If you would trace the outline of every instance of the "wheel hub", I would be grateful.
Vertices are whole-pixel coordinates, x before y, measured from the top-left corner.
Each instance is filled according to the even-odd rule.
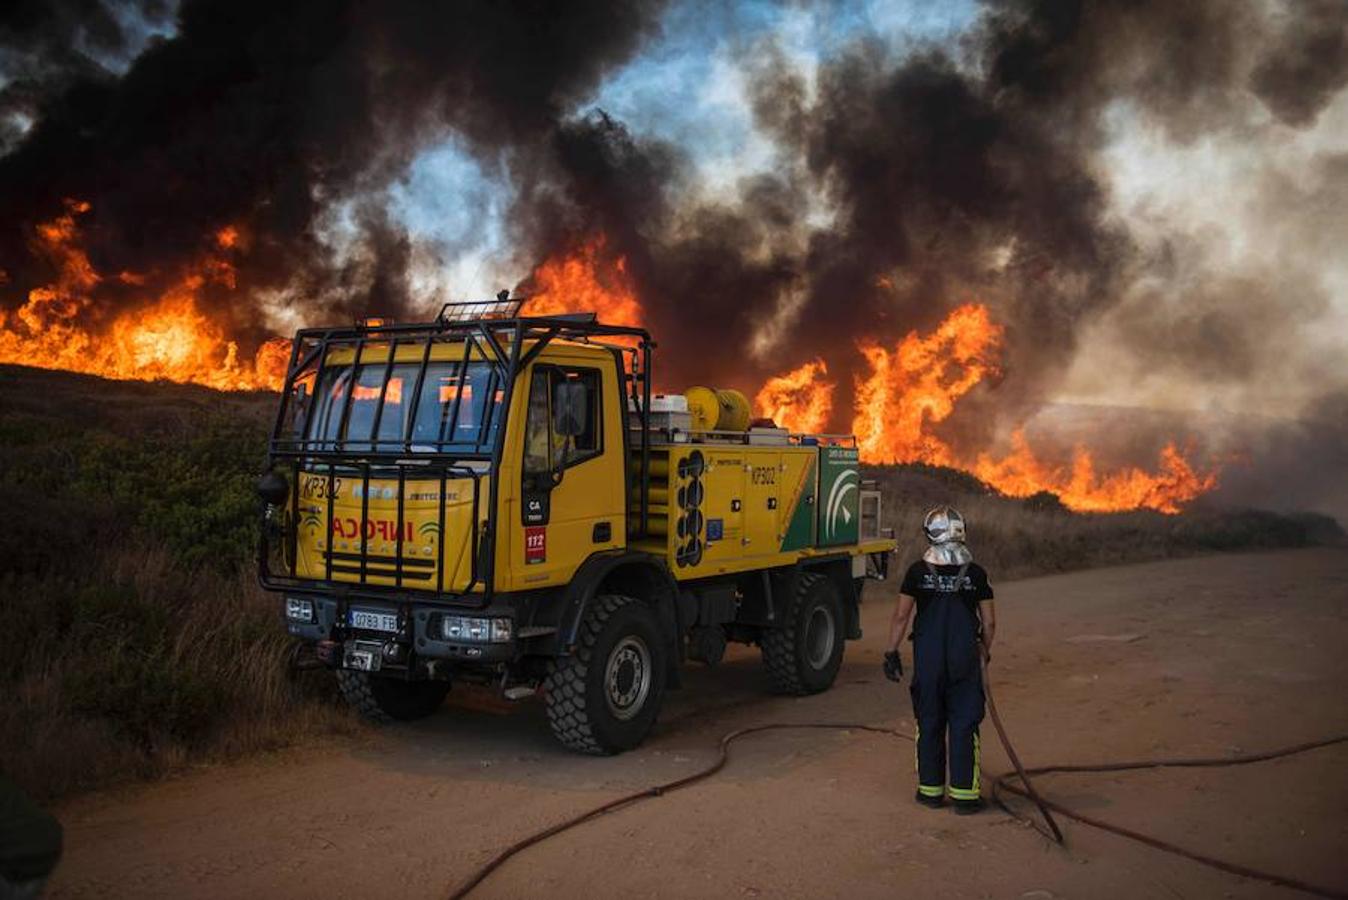
[[[620,720],[627,720],[635,716],[643,707],[650,690],[652,677],[650,651],[644,641],[632,634],[621,639],[610,652],[605,671],[605,698],[610,712]]]

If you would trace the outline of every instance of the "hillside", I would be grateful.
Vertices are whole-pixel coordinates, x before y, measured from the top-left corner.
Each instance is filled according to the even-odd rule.
[[[0,758],[15,778],[49,798],[132,776],[152,776],[187,762],[232,756],[357,726],[333,700],[329,678],[314,672],[295,682],[285,672],[287,642],[278,624],[277,603],[255,587],[252,558],[256,510],[253,485],[263,457],[274,394],[222,393],[195,386],[109,381],[76,374],[0,366],[0,502],[10,524],[0,531],[0,608],[5,611],[10,649],[0,662]],[[1065,512],[1051,495],[1010,501],[961,472],[917,466],[869,468],[885,492],[886,523],[900,534],[900,558],[916,554],[921,513],[934,502],[955,502],[971,520],[971,545],[995,578],[1218,550],[1296,546],[1342,536],[1332,519],[1212,509],[1171,517],[1153,513],[1084,516]]]
[[[0,599],[12,648],[0,662],[0,756],[8,773],[41,796],[51,797],[134,776],[154,776],[182,763],[251,752],[325,730],[352,727],[344,711],[333,702],[325,679],[293,684],[282,663],[288,649],[274,602],[255,586],[252,564],[256,506],[253,490],[274,398],[265,394],[224,394],[194,386],[105,381],[91,376],[0,366],[0,502],[10,526],[0,530]]]

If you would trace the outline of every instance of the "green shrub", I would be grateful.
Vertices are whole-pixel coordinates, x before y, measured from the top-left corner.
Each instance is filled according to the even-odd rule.
[[[0,368],[0,506],[18,527],[0,529],[0,600],[9,641],[0,659],[0,756],[10,774],[45,799],[134,775],[153,775],[187,759],[233,754],[282,744],[316,731],[353,728],[351,718],[336,703],[329,679],[292,681],[284,666],[289,643],[278,623],[278,602],[258,589],[251,576],[258,516],[253,485],[265,445],[265,415],[274,398],[214,394],[199,388],[105,382],[68,375]]]

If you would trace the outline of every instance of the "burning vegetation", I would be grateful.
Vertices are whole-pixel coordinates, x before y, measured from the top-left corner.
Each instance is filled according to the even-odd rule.
[[[148,290],[148,276],[123,270],[113,278],[119,288],[136,296],[111,314],[96,302],[96,293],[107,278],[95,270],[79,241],[78,217],[90,211],[88,202],[67,201],[66,213],[38,227],[32,250],[57,272],[54,282],[29,290],[27,302],[8,313],[0,310],[0,362],[76,371],[116,379],[163,380],[196,383],[223,390],[278,389],[289,355],[289,341],[278,338],[264,341],[250,358],[241,358],[238,341],[229,336],[226,325],[211,319],[203,310],[201,295],[208,288],[237,291],[235,268],[227,257],[239,247],[240,231],[229,226],[215,233],[211,247],[158,291]]]
[[[1172,514],[1217,486],[1217,471],[1202,471],[1172,440],[1164,443],[1153,471],[1135,465],[1101,472],[1090,447],[1074,446],[1067,462],[1052,462],[1034,452],[1022,429],[1012,430],[1009,452],[1000,456],[986,449],[959,447],[940,435],[938,427],[955,413],[960,399],[978,387],[1000,379],[1005,333],[986,306],[970,302],[954,309],[928,336],[910,331],[891,349],[866,336],[855,340],[849,351],[865,362],[853,385],[849,431],[857,436],[862,459],[869,464],[920,463],[968,471],[1004,495],[1020,498],[1046,492],[1056,495],[1064,506],[1078,512],[1113,512],[1144,508]],[[627,325],[644,325],[645,316],[631,285],[624,258],[606,259],[603,237],[584,242],[578,251],[543,262],[527,283],[529,313],[542,315],[579,310],[596,311],[602,320]],[[833,419],[838,384],[829,378],[829,362],[821,357],[765,380],[754,401],[758,414],[795,433],[825,432]]]
[[[851,431],[857,435],[863,460],[875,464],[914,462],[967,470],[1005,495],[1022,498],[1049,491],[1071,510],[1099,512],[1147,508],[1171,514],[1217,485],[1216,472],[1199,473],[1173,442],[1165,443],[1154,473],[1132,466],[1100,474],[1089,447],[1074,447],[1070,464],[1054,464],[1037,457],[1021,429],[1012,432],[1010,452],[1001,458],[986,450],[973,453],[955,447],[936,433],[936,427],[954,413],[959,399],[998,374],[1004,332],[983,305],[969,304],[957,308],[927,337],[910,331],[892,351],[870,340],[859,341],[855,349],[865,360],[870,372],[857,378]],[[795,431],[817,431],[828,417],[835,385],[824,380],[828,369],[821,359],[770,380],[756,398],[760,413]]]
[[[821,358],[809,362],[789,372],[769,378],[755,398],[755,404],[760,415],[769,418],[782,427],[801,433],[817,433],[825,431],[832,412],[833,384],[826,380],[828,375],[827,363]]]
[[[1173,442],[1164,445],[1156,473],[1135,467],[1099,474],[1090,449],[1076,446],[1070,464],[1053,464],[1038,458],[1019,429],[1011,437],[1012,452],[1004,456],[954,447],[935,430],[954,413],[961,397],[998,375],[1004,332],[984,305],[968,304],[955,308],[929,336],[910,331],[892,350],[865,336],[852,349],[864,360],[867,373],[855,377],[850,430],[857,435],[863,460],[872,464],[921,463],[967,470],[1007,496],[1024,497],[1048,490],[1072,510],[1100,512],[1145,508],[1171,513],[1216,486],[1216,473],[1199,473]],[[240,230],[229,226],[214,233],[210,248],[158,293],[102,322],[93,297],[104,277],[95,270],[79,242],[78,217],[89,211],[89,204],[69,200],[65,214],[38,227],[33,251],[49,261],[58,274],[53,283],[31,290],[26,303],[0,321],[0,362],[77,371],[110,378],[188,382],[226,390],[276,389],[283,378],[289,343],[280,337],[263,341],[250,358],[241,358],[238,343],[201,310],[201,294],[208,286],[237,291],[236,272],[228,257],[242,248]],[[581,243],[576,251],[539,264],[529,282],[529,313],[544,315],[586,310],[613,324],[642,325],[644,317],[623,257],[605,255],[606,240],[601,234]],[[756,395],[758,413],[795,432],[814,433],[826,430],[834,414],[836,383],[829,379],[828,362],[820,357],[790,371],[768,378]],[[149,279],[126,270],[114,277],[125,288],[140,292]]]
[[[968,471],[1001,493],[1018,499],[1049,491],[1074,512],[1109,512],[1146,508],[1172,514],[1217,486],[1217,471],[1198,471],[1193,461],[1171,441],[1164,444],[1153,472],[1133,465],[1101,473],[1090,448],[1079,445],[1072,449],[1070,462],[1055,463],[1037,456],[1021,428],[1011,432],[1009,453],[999,456],[989,450],[957,447],[939,434],[939,426],[956,412],[958,401],[979,386],[1000,379],[1005,332],[985,305],[970,303],[955,308],[928,336],[909,331],[891,350],[867,336],[857,339],[850,350],[865,362],[853,385],[849,433],[856,434],[863,461],[872,464],[920,463]],[[527,283],[529,313],[542,315],[580,310],[597,311],[601,320],[627,325],[644,325],[645,316],[631,284],[624,258],[605,259],[603,237],[584,242],[578,251],[543,262]],[[818,357],[790,371],[769,377],[754,396],[757,413],[796,433],[826,432],[833,418],[837,384],[829,378],[829,362]]]
[[[543,316],[585,311],[596,313],[600,321],[619,326],[640,326],[642,319],[641,310],[623,257],[619,256],[609,265],[603,264],[606,241],[601,234],[583,243],[575,253],[547,260],[534,271],[530,282],[528,314]]]
[[[492,203],[535,313],[592,309],[608,322],[646,325],[662,344],[656,376],[667,390],[704,382],[747,390],[761,414],[797,431],[856,432],[867,461],[956,467],[1017,498],[1049,490],[1073,510],[1178,509],[1217,486],[1211,461],[1241,455],[1214,430],[1157,427],[1069,438],[1033,424],[1061,396],[1096,396],[1063,387],[1080,364],[1090,386],[1149,382],[1120,401],[1146,406],[1173,382],[1192,407],[1275,383],[1293,397],[1288,416],[1319,411],[1287,439],[1266,429],[1243,502],[1282,504],[1291,487],[1316,501],[1326,493],[1308,458],[1342,469],[1344,381],[1325,328],[1348,195],[1340,140],[1322,126],[1342,124],[1348,60],[1341,9],[1325,0],[1260,3],[989,0],[954,37],[897,41],[878,31],[821,43],[808,65],[771,29],[742,51],[718,14],[667,16],[674,2],[428,5],[413,2],[260,4],[183,0],[153,40],[135,42],[112,20],[92,32],[50,3],[0,39],[0,175],[0,361],[241,390],[276,386],[290,328],[373,315],[423,319],[466,286],[442,283],[461,245],[434,243],[396,216],[397,194],[423,152],[446,143],[506,185]],[[607,80],[679,27],[729,69],[765,161],[708,183],[699,150],[724,143],[691,122],[666,130],[592,106]],[[1128,165],[1153,140],[1217,157],[1236,144],[1260,165],[1240,165],[1252,230],[1226,238],[1216,218],[1181,219],[1192,197],[1123,206]],[[1271,160],[1286,147],[1303,154],[1281,170]],[[1228,466],[1221,490],[1243,476]],[[108,45],[80,51],[92,34]]]

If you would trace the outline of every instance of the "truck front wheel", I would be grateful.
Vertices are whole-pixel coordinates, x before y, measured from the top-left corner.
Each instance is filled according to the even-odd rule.
[[[350,670],[338,670],[336,674],[340,690],[345,701],[365,718],[376,722],[409,721],[424,718],[439,710],[451,685],[443,681],[409,681]]]
[[[655,722],[663,697],[666,674],[665,644],[653,611],[648,606],[632,598],[619,595],[599,595],[592,601],[580,628],[576,649],[570,656],[556,660],[545,683],[547,716],[554,736],[570,750],[595,755],[608,755],[631,749],[639,745]]]
[[[828,689],[834,681],[842,661],[845,638],[845,623],[842,604],[831,580],[820,574],[803,572],[798,575],[796,591],[788,608],[784,627],[765,629],[761,639],[762,655],[774,692],[795,695],[814,694]]]

